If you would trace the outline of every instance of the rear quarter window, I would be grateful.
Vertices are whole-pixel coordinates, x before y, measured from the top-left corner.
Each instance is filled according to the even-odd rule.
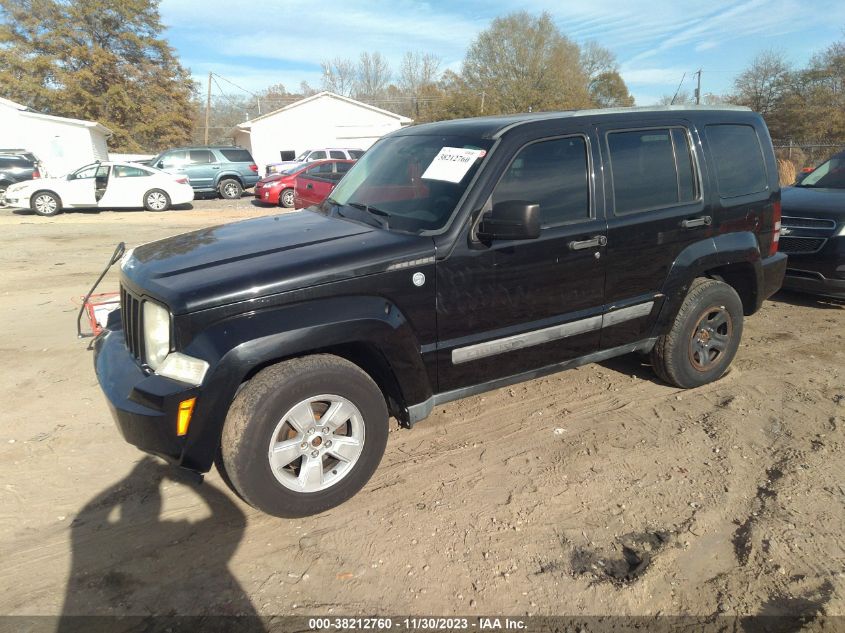
[[[251,155],[247,150],[241,149],[222,149],[224,150],[219,150],[226,160],[230,162],[247,162],[252,163],[253,159]]]
[[[715,165],[718,192],[721,198],[729,198],[766,191],[768,184],[767,174],[761,145],[755,129],[751,125],[737,124],[717,124],[705,126],[705,133]]]

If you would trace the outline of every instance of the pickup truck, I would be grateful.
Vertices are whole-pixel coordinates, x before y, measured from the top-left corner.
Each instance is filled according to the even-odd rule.
[[[629,352],[646,355],[660,381],[690,390],[720,379],[740,349],[744,320],[782,285],[787,257],[778,252],[781,196],[773,147],[762,117],[746,108],[670,106],[526,114],[440,122],[403,128],[383,137],[357,162],[323,202],[296,213],[285,213],[207,228],[136,247],[121,262],[121,304],[95,342],[95,371],[124,439],[140,448],[200,474],[215,466],[242,500],[271,515],[293,517],[321,513],[351,498],[370,479],[386,449],[390,417],[411,428],[447,402]],[[496,411],[484,423],[496,434]]]

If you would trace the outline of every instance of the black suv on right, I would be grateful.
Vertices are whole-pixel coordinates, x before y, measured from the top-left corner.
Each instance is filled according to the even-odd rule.
[[[324,202],[301,212],[268,216],[201,230],[136,247],[121,263],[121,304],[95,343],[95,371],[123,436],[130,443],[188,469],[205,472],[214,464],[243,500],[275,516],[300,516],[321,512],[350,498],[370,478],[385,451],[390,414],[410,427],[450,401],[575,366],[633,352],[646,353],[661,379],[680,388],[694,388],[721,378],[739,349],[744,320],[781,286],[787,257],[777,252],[780,206],[777,164],[763,118],[744,108],[667,107],[530,114],[449,121],[403,128],[382,138],[354,165]],[[484,422],[496,433],[496,411]]]
[[[240,199],[244,190],[253,187],[259,180],[258,168],[249,151],[240,147],[228,146],[197,146],[171,149],[163,152],[144,163],[169,173],[187,176],[192,187],[198,193],[218,193],[221,197],[229,199]]]
[[[40,168],[38,160],[33,153],[23,150],[0,150],[0,207],[5,206],[5,191],[10,185],[29,180],[40,178]]]
[[[795,186],[782,189],[783,211],[780,250],[788,255],[788,265],[783,286],[786,289],[845,299],[845,151],[834,155],[811,172],[803,176]]]

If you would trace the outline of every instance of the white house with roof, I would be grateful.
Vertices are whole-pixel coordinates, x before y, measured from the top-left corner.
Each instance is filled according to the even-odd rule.
[[[0,149],[26,150],[35,154],[41,162],[44,175],[61,175],[96,160],[108,160],[107,139],[113,132],[99,123],[44,114],[32,111],[25,106],[0,97]]]
[[[260,170],[264,174],[266,165],[283,160],[282,152],[298,154],[308,149],[329,148],[367,149],[376,141],[387,133],[411,124],[414,120],[353,99],[329,92],[321,92],[240,124],[235,129],[233,139],[236,145],[249,149]]]

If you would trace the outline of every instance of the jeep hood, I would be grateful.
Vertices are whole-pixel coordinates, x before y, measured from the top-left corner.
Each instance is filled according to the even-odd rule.
[[[309,211],[301,211],[253,219],[199,230],[138,246],[121,263],[123,282],[133,292],[156,299],[166,304],[175,315],[385,271],[390,264],[434,255],[434,246],[431,238],[400,234]]]

